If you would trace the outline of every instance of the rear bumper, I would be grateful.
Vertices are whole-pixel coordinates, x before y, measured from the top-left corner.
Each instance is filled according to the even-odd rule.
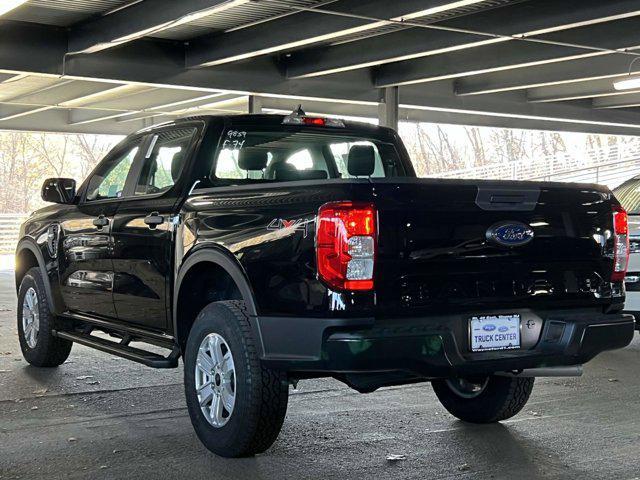
[[[565,311],[540,313],[524,310],[519,312],[523,320],[523,330],[533,323],[533,332],[523,332],[523,348],[518,350],[472,353],[469,348],[468,315],[458,315],[378,320],[372,318],[356,319],[338,319],[263,317],[254,318],[253,329],[260,340],[262,360],[271,367],[291,372],[329,375],[372,372],[403,372],[425,378],[445,378],[453,376],[475,375],[542,367],[575,365],[587,362],[603,351],[623,348],[632,341],[635,327],[634,317],[626,314],[581,313]]]

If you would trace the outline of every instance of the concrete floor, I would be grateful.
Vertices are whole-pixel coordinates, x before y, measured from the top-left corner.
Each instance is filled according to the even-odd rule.
[[[386,389],[363,396],[331,380],[301,382],[299,390],[292,393],[286,422],[278,442],[268,452],[253,459],[228,460],[215,457],[202,447],[193,433],[183,399],[181,370],[157,371],[76,345],[68,362],[58,369],[40,370],[28,366],[21,356],[16,335],[14,297],[11,272],[0,272],[0,479],[19,478],[79,478],[148,479],[195,478],[252,480],[256,479],[447,478],[542,478],[565,479],[616,478],[626,480],[640,477],[640,340],[625,350],[603,354],[588,366],[586,375],[579,379],[540,379],[529,403],[522,414],[500,425],[474,426],[459,422],[441,407],[428,384]],[[388,462],[387,455],[405,455],[404,461]]]

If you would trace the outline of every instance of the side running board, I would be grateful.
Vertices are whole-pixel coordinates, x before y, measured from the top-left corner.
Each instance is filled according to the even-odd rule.
[[[87,333],[60,331],[54,331],[53,334],[58,337],[93,348],[117,356],[140,363],[153,368],[174,368],[178,366],[178,360],[180,353],[176,346],[167,357],[151,352],[129,346],[127,340],[122,343],[118,343],[101,338],[93,336]]]

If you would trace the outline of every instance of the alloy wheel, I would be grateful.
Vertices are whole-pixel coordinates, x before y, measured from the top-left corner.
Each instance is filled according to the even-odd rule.
[[[23,299],[22,318],[23,336],[29,348],[33,349],[36,347],[40,328],[38,301],[37,294],[34,288],[30,287],[27,291]]]
[[[195,368],[195,386],[202,413],[210,424],[217,428],[224,426],[230,419],[234,408],[236,396],[236,377],[233,356],[227,341],[220,335],[212,332],[203,339],[199,348]]]

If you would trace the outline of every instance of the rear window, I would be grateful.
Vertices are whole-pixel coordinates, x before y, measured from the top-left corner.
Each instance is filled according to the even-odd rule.
[[[624,183],[613,191],[615,196],[628,213],[633,214],[640,214],[640,179],[634,179]]]
[[[395,148],[392,144],[365,137],[304,131],[247,131],[230,129],[225,132],[214,163],[212,179],[222,179],[247,182],[313,180],[344,178],[374,178],[406,176]]]

